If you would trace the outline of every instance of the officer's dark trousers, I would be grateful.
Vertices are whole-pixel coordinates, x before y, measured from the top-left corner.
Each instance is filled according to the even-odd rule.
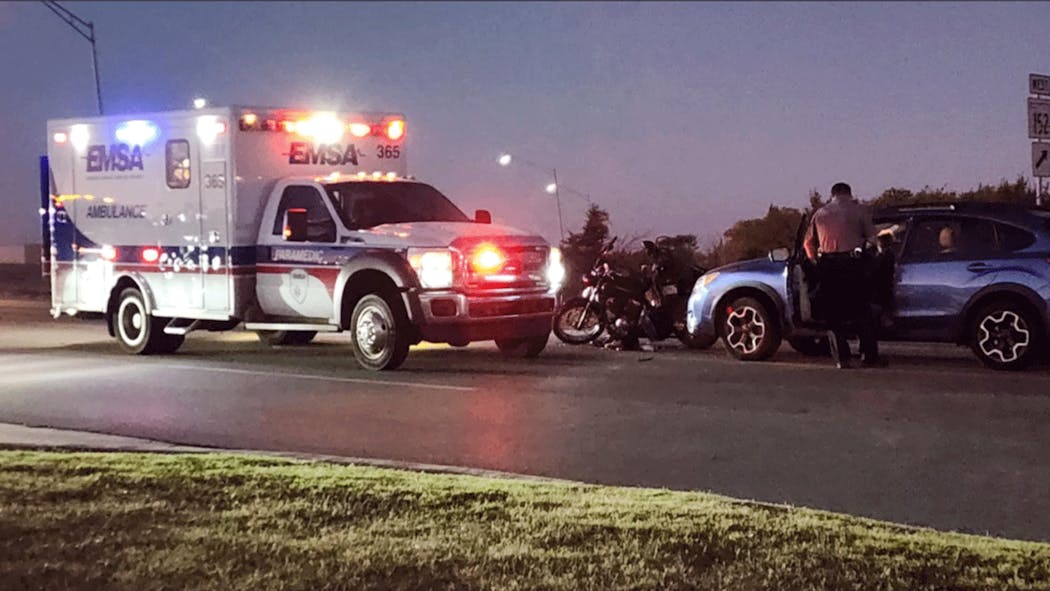
[[[850,355],[847,334],[856,333],[860,341],[860,353],[864,358],[873,360],[878,357],[877,330],[871,310],[871,288],[865,259],[853,257],[848,254],[824,254],[818,261],[818,271],[820,283],[821,301],[824,308],[823,315],[834,335],[840,357],[847,360]]]

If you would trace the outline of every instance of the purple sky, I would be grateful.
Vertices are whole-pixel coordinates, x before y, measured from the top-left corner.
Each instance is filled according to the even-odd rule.
[[[444,191],[466,210],[489,207],[496,219],[557,238],[554,200],[543,192],[545,174],[523,167],[500,168],[495,159],[503,150],[557,169],[563,185],[585,192],[610,211],[614,233],[694,233],[709,241],[737,219],[762,215],[770,203],[802,206],[811,187],[826,193],[833,181],[848,180],[859,197],[872,197],[889,186],[965,188],[1031,173],[1025,127],[1027,73],[1050,71],[1049,5],[1042,3],[667,3],[516,3],[403,4],[151,3],[70,3],[66,6],[97,25],[104,100],[108,114],[187,108],[198,93],[214,104],[281,104],[323,108],[402,111],[408,116],[409,171]],[[40,3],[0,3],[0,135],[5,143],[0,169],[0,244],[36,240],[36,158],[44,149],[46,119],[94,114],[89,45]],[[578,228],[586,204],[581,198],[562,196],[567,228]]]

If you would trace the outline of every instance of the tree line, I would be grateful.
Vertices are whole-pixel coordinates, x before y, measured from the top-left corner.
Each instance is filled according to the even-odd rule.
[[[713,243],[702,246],[695,234],[670,235],[668,242],[681,262],[712,268],[742,260],[765,256],[771,249],[793,246],[802,218],[827,202],[822,194],[815,189],[808,195],[808,206],[804,209],[770,205],[764,217],[738,220]],[[1023,175],[1012,182],[1005,180],[996,185],[980,184],[977,188],[960,192],[926,186],[917,191],[891,186],[873,199],[862,201],[873,209],[895,206],[981,201],[1032,206],[1035,202],[1035,193]],[[597,205],[590,205],[580,232],[571,232],[560,244],[569,273],[565,287],[567,293],[577,293],[581,287],[580,276],[590,268],[600,251],[610,238],[608,212]],[[610,256],[611,262],[626,269],[637,269],[646,257],[639,237],[625,239],[621,237],[616,249]]]

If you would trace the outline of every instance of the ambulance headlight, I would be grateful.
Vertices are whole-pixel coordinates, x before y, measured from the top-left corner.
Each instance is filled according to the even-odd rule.
[[[563,263],[560,249],[556,247],[552,247],[550,252],[547,270],[547,278],[551,292],[557,292],[560,288],[564,280],[566,274],[566,270]]]
[[[419,278],[420,284],[424,289],[443,289],[452,288],[454,281],[454,262],[452,250],[447,249],[408,249],[408,262]]]

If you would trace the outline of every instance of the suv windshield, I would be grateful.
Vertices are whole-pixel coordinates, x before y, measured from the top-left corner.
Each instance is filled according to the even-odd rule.
[[[413,182],[354,181],[326,185],[326,190],[347,228],[354,229],[365,229],[384,224],[433,221],[470,222],[469,218],[446,197],[434,188],[426,184]]]

